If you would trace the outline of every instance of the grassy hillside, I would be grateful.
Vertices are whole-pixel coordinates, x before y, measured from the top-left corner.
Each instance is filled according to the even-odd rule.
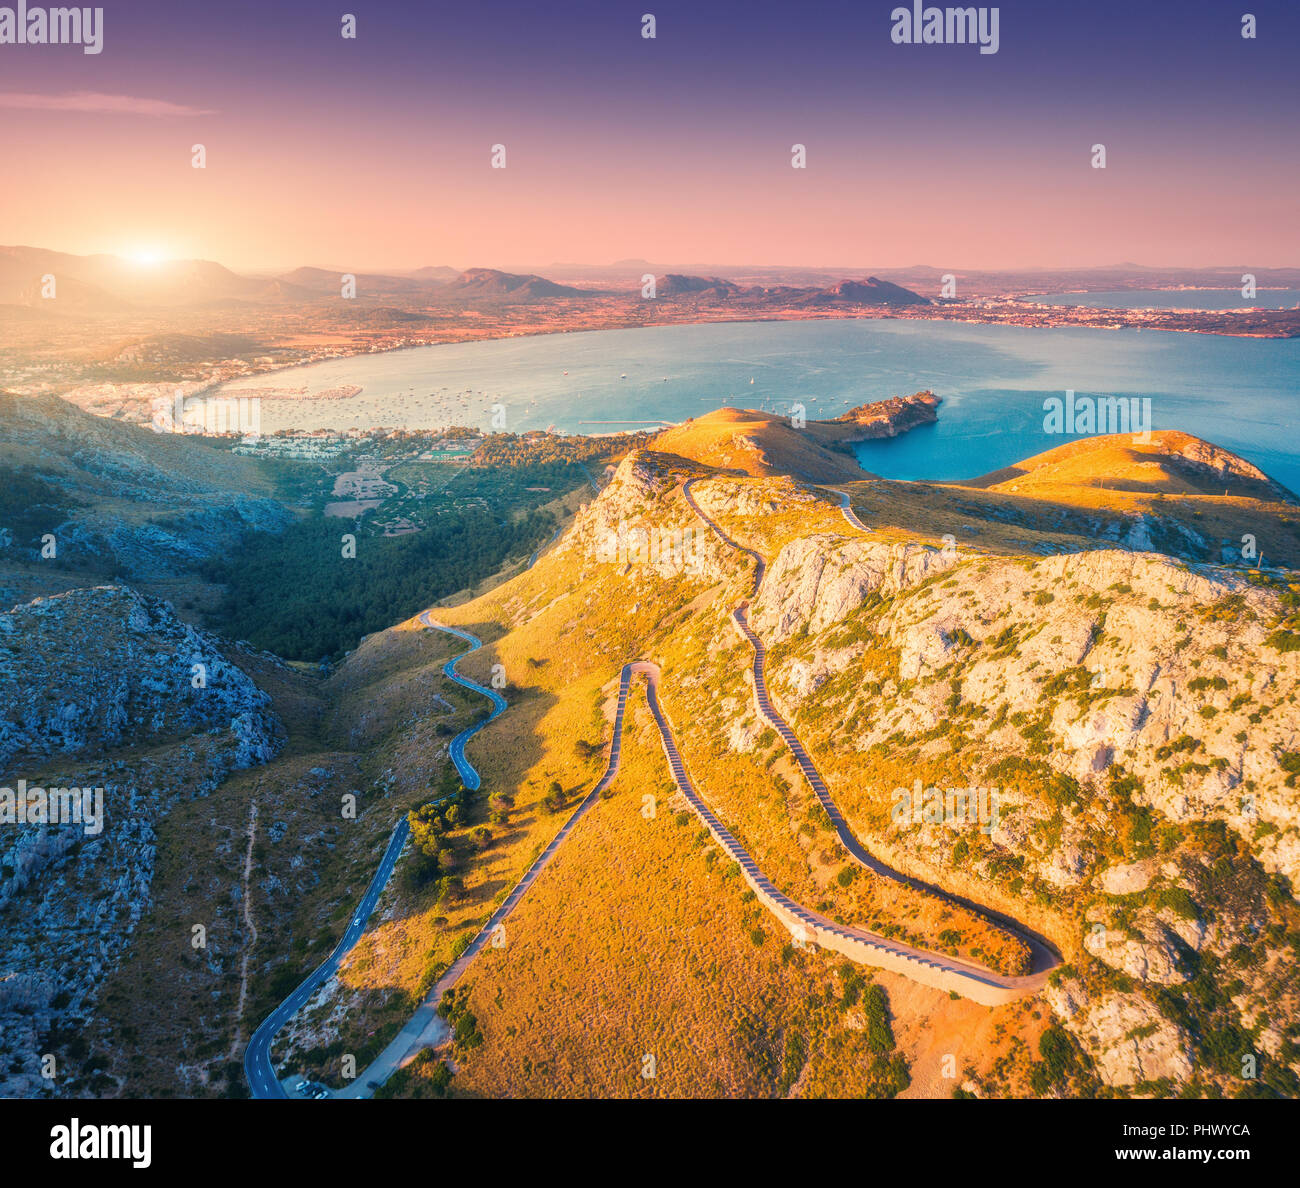
[[[1286,645],[1294,595],[1271,580],[1110,546],[1029,515],[1000,485],[865,483],[848,489],[871,534],[849,528],[834,502],[780,478],[717,473],[694,459],[636,454],[542,565],[447,616],[493,640],[473,670],[503,662],[521,706],[549,706],[527,722],[528,745],[521,753],[515,707],[471,744],[491,786],[520,794],[551,776],[572,800],[589,783],[618,666],[639,655],[663,666],[663,700],[702,795],[784,891],[822,912],[995,966],[1012,952],[997,922],[852,869],[779,743],[755,718],[746,681],[748,652],[727,617],[749,588],[752,563],[710,535],[699,542],[696,569],[673,572],[672,557],[601,561],[601,533],[640,523],[655,540],[696,524],[679,491],[685,477],[700,476],[699,500],[731,536],[768,557],[769,572],[751,619],[770,645],[773,694],[818,761],[857,837],[897,867],[1047,933],[1067,959],[1041,997],[999,1008],[976,1008],[877,971],[921,1092],[950,1095],[960,1082],[976,1093],[1291,1093],[1296,1089],[1295,978],[1297,818],[1287,776],[1297,668]],[[624,770],[511,919],[505,948],[487,950],[466,977],[464,995],[482,1045],[448,1048],[452,1092],[539,1094],[878,1092],[845,1079],[831,1031],[799,1023],[817,1069],[784,1085],[766,1056],[786,1043],[789,987],[813,972],[790,968],[782,929],[734,884],[674,795],[643,709],[633,704]],[[889,814],[895,788],[993,786],[1005,799],[993,829],[899,824]],[[1181,463],[1190,440],[1177,437],[1134,463],[1167,474],[1140,494],[1178,502],[1165,518],[1178,525],[1214,501]],[[983,497],[989,543],[947,545],[913,502],[970,513]],[[1049,486],[1095,518],[1128,513],[1086,498],[1088,467],[1077,464]],[[1292,512],[1282,493],[1258,484],[1226,500],[1250,499],[1285,528]],[[758,1049],[736,1042],[758,993],[767,994]],[[402,1092],[442,1092],[435,1058],[407,1077]],[[640,1077],[637,1062],[653,1047],[673,1072],[661,1085]],[[1265,1069],[1252,1085],[1233,1080],[1234,1059],[1249,1049]],[[936,1051],[932,1034],[950,1036],[951,1052]],[[705,970],[708,995],[689,992]]]
[[[1295,555],[1296,504],[1241,460],[1182,434],[1156,434],[1144,448],[1112,439],[1079,442],[969,483],[900,483],[837,472],[864,532],[803,469],[848,462],[777,417],[723,409],[637,449],[537,563],[434,613],[485,640],[459,671],[502,688],[510,707],[468,744],[483,789],[441,816],[435,856],[409,847],[362,942],[276,1045],[286,1067],[342,1085],[344,1057],[366,1066],[564,824],[605,766],[620,667],[639,658],[661,666],[661,700],[699,794],[782,893],[830,919],[1008,976],[1026,969],[1025,928],[1049,938],[1063,961],[1044,987],[991,1008],[798,942],[760,902],[675,789],[640,688],[630,696],[620,773],[467,972],[449,1006],[449,1039],[391,1080],[387,1095],[641,1096],[1296,1095],[1300,1090],[1300,936],[1296,700],[1300,687],[1300,586],[1293,573],[1222,562],[1245,517],[1271,560]],[[283,754],[174,811],[160,826],[156,888],[134,952],[105,992],[107,1075],[143,1091],[238,1092],[238,1042],[333,944],[398,818],[453,784],[446,746],[486,705],[440,673],[457,644],[411,619],[370,635],[327,677],[240,653],[288,732]],[[756,712],[748,646],[730,618],[740,603],[769,651],[767,684],[776,707],[807,747],[855,838],[914,885],[855,863],[781,740]],[[995,820],[899,818],[897,791],[993,790]],[[178,946],[177,923],[204,917],[216,942],[204,956]],[[178,1032],[201,1014],[206,1038],[177,1066]],[[153,1012],[137,986],[185,1005],[172,1016]],[[765,558],[758,594],[747,547]],[[359,795],[355,821],[338,811],[347,793]],[[1260,1075],[1243,1082],[1242,1056],[1254,1057]]]

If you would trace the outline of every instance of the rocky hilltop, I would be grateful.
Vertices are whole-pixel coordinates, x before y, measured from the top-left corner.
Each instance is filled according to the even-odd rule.
[[[940,399],[929,391],[863,404],[832,420],[810,420],[749,409],[724,408],[687,421],[657,436],[650,444],[656,450],[722,468],[757,476],[786,475],[812,482],[841,482],[869,477],[857,463],[849,447],[854,441],[897,436],[915,427],[936,421]]]
[[[244,766],[265,757],[266,724],[261,719],[269,700],[225,655],[218,639],[179,621],[168,604],[140,595],[126,587],[94,587],[36,600],[0,615],[0,771],[59,757],[101,756],[124,746],[139,746],[199,732],[228,730],[237,747],[235,765]]]
[[[751,621],[773,649],[769,683],[780,712],[825,760],[825,775],[859,837],[896,866],[1039,925],[1068,958],[1044,995],[1102,1086],[1128,1091],[1210,1084],[1233,1071],[1214,1033],[1227,1030],[1241,1054],[1270,1062],[1273,1086],[1300,1086],[1293,1020],[1297,999],[1295,888],[1300,880],[1299,720],[1300,666],[1294,586],[1265,575],[1106,546],[1050,557],[998,556],[940,541],[903,541],[820,521],[806,502],[809,528],[760,545],[771,560]],[[891,793],[917,782],[927,789],[995,788],[1000,816],[987,832],[893,821]],[[700,503],[751,546],[767,535],[753,517],[755,484],[721,477],[699,488]],[[762,483],[770,516],[810,494]],[[1238,459],[1228,469],[1258,483]],[[1197,459],[1223,454],[1200,442]]]
[[[937,421],[940,398],[929,390],[860,405],[829,421],[813,421],[809,423],[810,432],[827,444],[845,445],[858,441],[896,437],[915,427]]]
[[[611,571],[598,565],[613,533],[678,536],[700,522],[680,496],[688,478],[698,505],[738,543],[766,558],[766,573],[748,619],[770,650],[767,681],[777,709],[812,752],[856,838],[894,868],[1041,931],[1064,957],[1040,997],[1074,1055],[1068,1080],[1054,1081],[1030,1062],[1021,1065],[1023,1093],[1156,1094],[1237,1092],[1242,1056],[1253,1056],[1270,1093],[1300,1090],[1295,1014],[1300,998],[1295,941],[1300,935],[1300,799],[1294,785],[1300,762],[1300,604],[1286,577],[1237,566],[1189,562],[1181,553],[1220,501],[1287,495],[1242,460],[1186,435],[1160,435],[1132,459],[1150,494],[1164,497],[1161,532],[1109,531],[1107,505],[1092,507],[1091,538],[1055,535],[1049,557],[1021,550],[1014,517],[981,544],[936,532],[942,508],[970,499],[975,483],[945,492],[925,484],[842,483],[866,529],[848,523],[832,495],[783,476],[713,468],[704,437],[669,432],[654,444],[693,449],[633,452],[553,553],[591,616],[608,604],[643,611],[661,582],[677,582],[684,607],[651,645],[683,690],[670,705],[685,738],[710,725],[726,752],[694,770],[715,797],[728,763],[772,760],[737,635],[726,611],[750,589],[752,561],[707,532],[686,574],[671,553],[619,554]],[[987,826],[895,818],[896,791],[913,787],[945,793],[985,790],[998,806]],[[1089,468],[1070,457],[1122,448],[1107,439],[1075,445],[1012,469],[1056,493],[1086,491]],[[971,1092],[1009,1092],[1005,1069],[969,1078]],[[765,871],[780,848],[773,835],[747,835]],[[930,534],[895,511],[925,500]],[[757,810],[723,798],[738,823]],[[694,640],[689,661],[674,637]],[[1177,547],[1157,552],[1152,535]]]

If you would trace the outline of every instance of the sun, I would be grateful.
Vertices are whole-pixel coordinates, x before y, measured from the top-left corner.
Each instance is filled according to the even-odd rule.
[[[142,248],[126,252],[126,258],[136,265],[143,267],[152,267],[164,262],[165,256],[162,251],[152,248]]]

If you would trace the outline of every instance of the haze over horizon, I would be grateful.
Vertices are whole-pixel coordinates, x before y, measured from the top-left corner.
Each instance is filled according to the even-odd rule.
[[[633,257],[611,260],[505,261],[487,264],[476,261],[427,260],[378,263],[308,259],[239,267],[221,259],[150,254],[145,260],[138,250],[97,249],[84,252],[72,251],[56,244],[0,244],[0,251],[9,248],[57,252],[79,256],[109,256],[144,270],[170,265],[193,263],[214,264],[248,276],[276,278],[305,267],[342,272],[349,270],[400,277],[428,268],[449,268],[461,272],[479,268],[518,274],[562,273],[568,269],[597,274],[613,274],[621,265],[653,267],[657,272],[717,275],[744,275],[755,271],[773,274],[811,272],[847,277],[864,276],[872,272],[944,271],[992,273],[1062,273],[1105,272],[1123,269],[1147,271],[1220,271],[1238,268],[1300,269],[1300,263],[1286,262],[1264,266],[1248,261],[1186,262],[1116,261],[1091,264],[1043,263],[1009,267],[990,266],[966,267],[960,260],[941,266],[924,260],[892,265],[751,260],[742,262],[655,260]]]
[[[723,2],[702,13],[676,1],[654,5],[657,37],[641,38],[642,6],[577,2],[562,10],[428,12],[398,3],[365,8],[352,41],[340,37],[339,15],[294,2],[268,12],[242,0],[214,10],[181,10],[151,2],[105,9],[103,53],[85,56],[78,47],[3,46],[1,155],[22,162],[29,182],[0,198],[5,240],[65,251],[215,260],[246,273],[335,264],[378,271],[447,264],[538,271],[554,262],[796,260],[790,267],[883,270],[926,265],[963,270],[1101,267],[1131,260],[1285,267],[1300,261],[1293,62],[1300,12],[1280,3],[1253,4],[1259,37],[1242,39],[1239,13],[1209,3],[1184,5],[1177,20],[1108,1],[1078,12],[1015,1],[1000,5],[1000,47],[893,45],[889,4],[829,4],[811,16]],[[1107,169],[1090,168],[1092,144],[1107,145]],[[806,145],[807,169],[791,169],[791,145]],[[506,145],[507,168],[490,168],[492,145]],[[192,145],[206,146],[206,169],[191,167]]]

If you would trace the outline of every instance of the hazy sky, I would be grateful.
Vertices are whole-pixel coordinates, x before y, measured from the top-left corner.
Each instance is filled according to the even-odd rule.
[[[544,266],[554,261],[822,265],[968,268],[1108,264],[1300,266],[1300,6],[1291,0],[1141,2],[1020,0],[999,5],[1000,47],[893,45],[890,3],[566,0],[545,3],[181,2],[105,1],[103,53],[68,47],[0,45],[0,240],[76,252],[156,250],[244,267]],[[1257,14],[1258,38],[1241,38],[1242,10]],[[343,11],[357,15],[357,40],[339,36]],[[807,170],[790,168],[793,143],[807,145]],[[1107,145],[1108,168],[1090,168],[1092,144]],[[506,145],[506,169],[489,168],[493,144]],[[644,12],[657,17],[657,39],[641,38]],[[191,168],[194,143],[206,145],[207,169]]]

